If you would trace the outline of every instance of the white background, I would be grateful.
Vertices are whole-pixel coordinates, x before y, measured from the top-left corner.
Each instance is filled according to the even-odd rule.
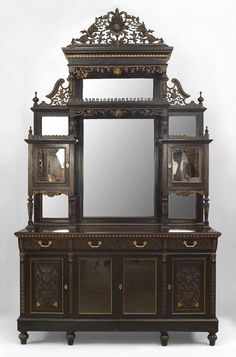
[[[131,353],[137,356],[178,353],[184,356],[201,354],[219,356],[224,353],[236,352],[236,309],[235,305],[236,285],[236,237],[234,233],[236,204],[235,189],[236,176],[235,143],[236,116],[235,95],[236,53],[235,49],[236,31],[236,2],[232,0],[217,1],[203,0],[157,0],[137,1],[111,0],[107,1],[51,0],[34,1],[30,0],[0,0],[0,7],[0,84],[1,188],[0,202],[1,206],[0,267],[0,307],[1,311],[0,330],[0,350],[5,356],[14,351],[19,355],[60,354],[89,356],[95,353],[99,355],[127,355]],[[79,31],[87,28],[97,16],[103,15],[116,7],[140,17],[146,24],[148,28],[154,29],[157,36],[162,37],[168,45],[173,45],[174,49],[169,65],[169,78],[176,77],[181,81],[184,89],[196,99],[201,89],[208,109],[206,113],[206,123],[209,127],[210,135],[215,141],[211,144],[210,159],[210,224],[224,233],[219,240],[217,266],[217,309],[220,325],[216,348],[210,348],[206,343],[206,334],[171,333],[169,345],[166,349],[161,348],[159,341],[159,334],[149,333],[110,334],[96,333],[91,334],[79,333],[74,347],[66,346],[64,333],[30,333],[29,345],[21,346],[18,342],[15,321],[19,313],[19,264],[17,241],[12,234],[26,225],[27,217],[26,205],[27,195],[27,146],[23,140],[32,121],[31,100],[36,89],[41,100],[50,92],[56,80],[61,77],[67,78],[67,69],[66,60],[60,48],[70,43],[72,37],[79,37]]]

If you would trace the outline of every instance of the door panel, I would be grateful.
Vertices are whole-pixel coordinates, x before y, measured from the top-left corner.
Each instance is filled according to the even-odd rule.
[[[46,258],[40,257],[31,257],[29,262],[30,274],[30,314],[64,314],[64,259],[51,257]]]
[[[123,314],[156,314],[157,310],[157,260],[153,258],[125,258],[123,261]]]
[[[96,257],[92,258],[88,257],[81,257],[78,262],[79,266],[79,274],[78,278],[79,292],[78,300],[79,306],[79,314],[112,314],[112,291],[113,287],[112,280],[112,258],[102,257],[104,258]]]
[[[188,315],[197,314],[206,314],[206,258],[178,258],[173,257],[171,260],[171,278],[172,282],[171,297],[171,312],[173,315],[180,314]]]

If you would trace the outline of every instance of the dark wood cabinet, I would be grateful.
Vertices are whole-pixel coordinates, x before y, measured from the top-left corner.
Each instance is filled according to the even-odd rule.
[[[209,146],[211,142],[208,129],[204,127],[204,101],[201,92],[197,102],[188,101],[189,96],[176,78],[168,82],[167,67],[173,48],[165,44],[162,39],[154,36],[138,18],[117,9],[95,19],[95,23],[78,39],[74,39],[63,51],[68,61],[69,74],[67,86],[64,79],[59,79],[50,93],[46,96],[51,102],[40,102],[36,92],[33,102],[34,124],[25,140],[28,145],[28,223],[26,228],[15,233],[18,239],[20,255],[20,315],[18,319],[19,336],[22,344],[26,343],[29,331],[66,331],[68,343],[73,344],[76,331],[159,331],[162,345],[167,345],[169,331],[207,331],[210,345],[215,345],[218,324],[215,309],[216,275],[216,256],[217,244],[220,233],[209,227]],[[135,97],[138,82],[142,88],[151,83],[152,97]],[[87,79],[94,79],[93,89],[98,89],[98,97],[85,97]],[[118,90],[123,82],[120,98],[104,98],[102,89],[107,88],[109,93],[114,89]],[[134,94],[132,98],[125,92],[132,82]],[[104,143],[106,150],[101,151]]]

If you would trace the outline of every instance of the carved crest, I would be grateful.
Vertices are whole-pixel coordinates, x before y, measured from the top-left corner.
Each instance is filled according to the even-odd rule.
[[[186,99],[190,97],[190,95],[185,92],[182,87],[181,83],[175,78],[174,77],[171,81],[174,85],[171,87],[167,86],[167,93],[166,98],[168,102],[172,105],[182,105],[186,104],[185,101]]]
[[[54,86],[53,90],[47,95],[45,96],[51,100],[51,105],[66,105],[69,100],[70,96],[69,95],[69,86],[65,87],[63,87],[63,82],[64,84],[65,80],[61,78],[62,79],[58,79]]]
[[[95,18],[95,22],[86,30],[81,31],[82,35],[81,37],[76,39],[72,39],[71,46],[82,43],[83,44],[109,44],[114,45],[133,44],[156,43],[163,44],[163,39],[161,38],[159,39],[152,35],[153,30],[148,30],[145,25],[144,22],[140,22],[139,17],[132,16],[123,11],[119,12],[118,8],[114,11],[109,11],[106,15]]]

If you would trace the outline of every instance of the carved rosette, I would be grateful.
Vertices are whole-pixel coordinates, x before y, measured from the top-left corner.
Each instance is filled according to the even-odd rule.
[[[144,22],[140,22],[139,17],[132,16],[123,11],[116,10],[114,11],[109,11],[106,15],[95,18],[95,22],[86,30],[81,31],[82,35],[80,38],[72,39],[71,46],[75,46],[79,44],[107,44],[116,45],[144,43],[152,43],[163,44],[163,39],[159,39],[152,35],[153,30],[148,30],[145,25]]]

